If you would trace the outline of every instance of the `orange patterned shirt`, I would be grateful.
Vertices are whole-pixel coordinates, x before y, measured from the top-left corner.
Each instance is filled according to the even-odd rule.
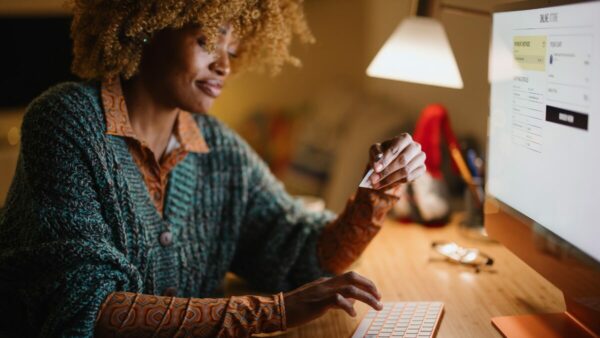
[[[108,296],[107,300],[103,303],[96,321],[95,336],[100,337],[248,337],[255,333],[266,333],[286,330],[286,321],[282,293],[271,296],[233,296],[229,298],[182,298],[158,296],[125,292],[115,292]]]
[[[107,128],[106,133],[126,138],[130,152],[144,180],[150,196],[158,212],[162,215],[169,172],[190,152],[207,153],[209,149],[191,113],[184,111],[179,112],[167,149],[158,163],[155,155],[145,142],[136,135],[131,125],[122,91],[120,80],[116,79],[110,79],[102,83],[101,93]]]

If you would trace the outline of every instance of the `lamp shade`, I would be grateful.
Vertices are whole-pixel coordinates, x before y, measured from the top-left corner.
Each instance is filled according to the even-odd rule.
[[[403,20],[377,54],[367,69],[368,76],[410,82],[459,89],[463,88],[463,82],[453,53],[449,43],[444,29],[440,22],[432,18],[422,17],[410,17]]]

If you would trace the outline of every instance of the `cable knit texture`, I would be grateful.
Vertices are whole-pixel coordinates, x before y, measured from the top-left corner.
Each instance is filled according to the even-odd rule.
[[[62,83],[49,90],[29,105],[22,127],[22,146],[15,176],[0,223],[0,327],[12,326],[22,336],[92,336],[96,317],[102,303],[111,292],[120,291],[160,295],[168,288],[176,288],[176,297],[213,297],[219,294],[220,285],[226,272],[232,271],[248,280],[255,288],[267,291],[288,290],[326,274],[319,266],[316,249],[317,239],[323,226],[335,218],[331,212],[315,213],[305,211],[300,203],[291,198],[255,153],[232,131],[210,116],[195,114],[195,119],[211,151],[205,154],[191,153],[171,171],[162,218],[149,197],[143,180],[123,138],[107,134],[98,83]],[[173,233],[173,245],[162,247],[158,236],[168,227]]]

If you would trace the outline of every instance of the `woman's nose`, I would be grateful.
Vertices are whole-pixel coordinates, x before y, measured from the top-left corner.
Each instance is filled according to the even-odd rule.
[[[225,77],[229,75],[231,70],[231,66],[229,56],[227,52],[218,52],[213,61],[209,66],[210,70],[214,72],[220,76]]]

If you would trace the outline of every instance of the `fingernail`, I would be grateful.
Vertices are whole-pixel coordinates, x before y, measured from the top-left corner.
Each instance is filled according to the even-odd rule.
[[[383,309],[383,304],[380,302],[378,302],[377,305],[380,310]]]
[[[381,172],[383,169],[383,165],[380,163],[376,163],[375,166],[375,171],[377,172]]]

